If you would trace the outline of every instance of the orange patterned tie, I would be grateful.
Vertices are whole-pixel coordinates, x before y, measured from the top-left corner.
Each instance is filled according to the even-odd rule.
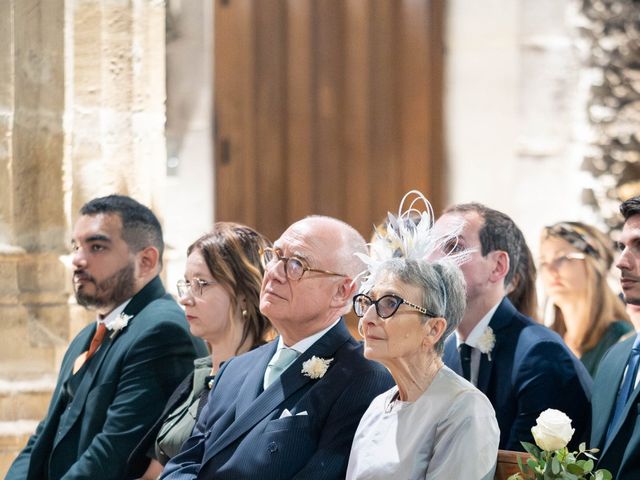
[[[78,357],[74,363],[73,374],[77,373],[84,363],[90,359],[95,353],[103,341],[105,337],[107,330],[106,326],[103,322],[99,322],[95,333],[91,341],[88,351],[82,353]]]

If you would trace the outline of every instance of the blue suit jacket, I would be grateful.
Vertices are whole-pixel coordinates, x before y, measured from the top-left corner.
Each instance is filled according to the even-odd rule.
[[[47,414],[9,470],[6,480],[109,479],[137,478],[145,470],[149,460],[143,454],[128,460],[130,453],[159,415],[173,390],[192,368],[192,361],[198,354],[202,355],[203,343],[190,336],[184,314],[171,297],[166,295],[160,279],[156,277],[134,296],[123,312],[133,316],[126,327],[112,338],[108,334],[99,350],[78,372],[77,387],[73,399],[67,403],[64,399],[63,386],[71,376],[74,362],[79,355],[87,349],[96,329],[95,322],[87,326],[74,338],[65,354]]]
[[[500,449],[523,450],[520,441],[533,442],[531,429],[540,413],[548,408],[558,409],[566,413],[572,420],[572,426],[576,429],[570,446],[576,446],[583,440],[589,428],[591,379],[583,365],[570,351],[557,334],[518,312],[506,297],[500,304],[489,324],[495,335],[495,345],[489,356],[482,353],[477,386],[490,400],[495,410],[500,430]],[[453,334],[445,344],[444,362],[457,373],[462,374],[459,355],[456,345],[456,339]]]
[[[590,446],[600,448],[598,468],[607,468],[617,480],[632,480],[640,479],[640,386],[635,388],[623,412],[622,421],[606,442],[605,438],[610,419],[614,409],[617,394],[635,337],[635,336],[611,347],[602,360],[599,366],[595,377],[592,401],[593,417]]]
[[[207,405],[201,414],[192,436],[183,446],[182,452],[172,459],[165,468],[162,479],[240,479],[283,480],[293,478],[306,479],[344,479],[351,445],[359,420],[374,397],[393,386],[391,375],[381,366],[362,357],[362,344],[353,340],[342,320],[305,351],[266,391],[262,388],[265,369],[277,346],[275,341],[229,361],[219,371]],[[313,356],[333,360],[322,379],[312,379],[302,374],[302,363]],[[286,408],[292,415],[280,418]]]

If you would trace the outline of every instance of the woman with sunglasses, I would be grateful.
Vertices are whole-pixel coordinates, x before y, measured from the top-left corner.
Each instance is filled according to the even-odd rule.
[[[493,479],[499,440],[499,430],[492,405],[483,393],[443,364],[442,357],[445,339],[455,330],[465,310],[465,287],[461,272],[450,258],[427,262],[425,253],[442,242],[428,238],[430,234],[421,222],[430,222],[427,211],[423,218],[415,227],[392,218],[389,228],[391,237],[383,238],[371,245],[372,258],[364,259],[369,266],[362,292],[353,298],[353,310],[360,319],[359,329],[365,340],[364,353],[366,358],[380,362],[389,370],[397,385],[374,400],[360,421],[352,446],[346,479]]]
[[[259,312],[259,296],[263,273],[263,268],[260,261],[260,251],[271,244],[260,234],[249,227],[233,223],[219,222],[214,225],[213,231],[199,238],[188,249],[184,278],[177,282],[179,301],[184,307],[191,333],[205,340],[211,352],[210,356],[195,360],[195,371],[179,386],[170,399],[161,418],[143,440],[138,447],[149,451],[152,461],[142,479],[157,479],[167,461],[179,452],[183,442],[189,437],[199,414],[206,403],[216,373],[223,362],[266,342],[271,331],[270,322]]]
[[[550,304],[546,310],[553,317],[545,321],[551,328],[562,336],[566,344],[582,362],[593,377],[598,365],[606,350],[632,329],[622,301],[611,288],[607,279],[613,260],[613,250],[609,238],[595,227],[579,222],[561,222],[544,228],[541,236],[539,269],[545,293]]]

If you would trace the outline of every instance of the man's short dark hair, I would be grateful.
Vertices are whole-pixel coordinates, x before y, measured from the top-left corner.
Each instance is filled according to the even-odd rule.
[[[619,209],[624,218],[625,222],[632,216],[640,214],[640,196],[636,196],[629,199],[625,201],[621,204]]]
[[[110,195],[105,197],[96,198],[86,203],[80,210],[80,215],[116,214],[120,216],[122,223],[122,237],[132,252],[136,253],[149,246],[155,246],[159,252],[159,261],[161,266],[164,247],[162,228],[155,214],[147,207],[127,196],[119,195]]]
[[[509,257],[509,270],[504,279],[504,285],[506,286],[510,284],[515,274],[520,261],[521,249],[523,235],[521,231],[510,217],[503,213],[476,202],[454,205],[446,209],[444,213],[451,213],[455,212],[462,213],[475,212],[481,216],[484,220],[484,224],[479,232],[479,237],[481,248],[481,254],[484,256],[493,251],[505,251]]]

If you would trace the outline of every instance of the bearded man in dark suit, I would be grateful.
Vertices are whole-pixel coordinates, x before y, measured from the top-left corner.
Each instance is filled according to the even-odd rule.
[[[593,418],[590,446],[600,448],[598,467],[608,469],[617,480],[634,480],[640,478],[640,388],[638,388],[638,365],[640,361],[640,340],[637,333],[631,337],[611,347],[602,360],[595,375],[592,400]],[[634,197],[622,203],[620,209],[625,221],[619,242],[622,250],[616,264],[621,273],[621,285],[636,332],[640,329],[640,197]]]
[[[228,361],[221,369],[191,438],[183,446],[183,450],[166,465],[162,479],[252,479],[271,480],[302,479],[344,479],[353,435],[361,417],[373,398],[394,385],[390,375],[382,366],[363,358],[361,343],[352,338],[341,316],[349,309],[358,284],[355,279],[365,266],[354,254],[366,252],[364,239],[350,226],[336,219],[316,216],[293,223],[274,244],[274,248],[262,252],[265,274],[261,291],[260,308],[281,334],[275,341]]]
[[[447,248],[472,250],[469,261],[461,266],[467,286],[467,307],[456,333],[446,341],[444,360],[449,367],[472,382],[489,398],[495,410],[501,434],[499,448],[509,450],[523,450],[520,441],[533,442],[531,429],[540,413],[549,408],[561,410],[572,419],[575,432],[570,446],[577,446],[587,433],[590,416],[590,401],[591,379],[583,365],[570,351],[557,334],[518,312],[506,296],[520,258],[522,234],[511,218],[505,214],[476,203],[451,206],[437,221],[441,226],[464,223],[458,242]]]
[[[129,454],[160,414],[165,402],[178,384],[191,371],[193,359],[205,353],[204,345],[192,339],[182,311],[164,289],[159,276],[164,245],[160,223],[150,210],[129,197],[113,195],[90,201],[82,207],[72,237],[73,284],[78,303],[97,312],[97,321],[86,327],[73,339],[64,357],[47,414],[13,463],[7,475],[6,480],[109,479],[137,478],[146,468],[148,460],[143,455],[128,462]]]

